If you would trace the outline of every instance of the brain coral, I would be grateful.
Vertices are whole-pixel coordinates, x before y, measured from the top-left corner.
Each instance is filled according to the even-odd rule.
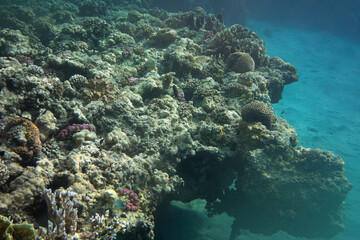
[[[269,129],[271,129],[272,124],[276,118],[273,114],[272,110],[265,104],[261,102],[256,101],[247,104],[242,108],[241,113],[242,119],[247,122],[260,122]]]
[[[250,55],[251,54],[240,52],[235,52],[230,55],[227,61],[227,67],[229,71],[233,71],[239,73],[243,73],[251,71],[254,71],[255,67],[255,63],[253,59]]]

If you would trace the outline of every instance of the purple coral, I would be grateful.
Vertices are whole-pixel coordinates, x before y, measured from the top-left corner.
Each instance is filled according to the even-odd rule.
[[[127,196],[130,201],[131,202],[126,203],[125,207],[122,209],[129,211],[136,211],[138,210],[140,205],[140,201],[137,194],[132,190],[125,188],[121,190],[120,189],[120,194]]]
[[[185,97],[184,92],[178,90],[177,86],[175,85],[173,85],[173,91],[176,99],[181,102],[184,103],[186,103],[186,101]]]
[[[184,93],[181,91],[180,90],[177,94],[177,97],[178,101],[185,103],[186,103],[186,101]]]
[[[61,130],[58,135],[59,139],[64,140],[69,136],[76,132],[87,129],[87,130],[92,131],[94,131],[94,129],[91,125],[87,124],[83,123],[85,124],[74,124],[70,125],[64,129]]]

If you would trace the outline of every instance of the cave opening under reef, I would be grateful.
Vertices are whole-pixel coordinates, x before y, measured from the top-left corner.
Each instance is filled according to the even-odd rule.
[[[293,150],[287,149],[276,150],[267,148],[263,153],[253,153],[253,156],[239,155],[222,159],[216,154],[204,151],[188,157],[178,165],[177,171],[184,180],[184,185],[177,194],[168,197],[160,204],[155,213],[155,239],[160,240],[168,238],[175,239],[226,239],[234,240],[241,235],[258,234],[269,236],[281,234],[310,238],[321,237],[330,238],[344,230],[343,219],[343,208],[344,194],[336,191],[329,186],[317,187],[317,180],[310,179],[305,172],[312,172],[311,175],[318,171],[324,156],[322,152],[318,150],[306,152],[304,159],[294,159]],[[283,173],[284,169],[278,167],[284,163],[273,161],[279,153],[283,156],[279,159],[291,156],[296,163],[296,168],[290,173]],[[324,171],[338,171],[342,165],[341,161],[336,163],[340,158],[334,157],[330,166],[322,166]],[[273,169],[266,173],[258,171],[271,159],[274,163]],[[353,185],[343,180],[341,191],[349,191]],[[218,232],[222,232],[222,237],[218,236]]]
[[[167,201],[162,203],[154,214],[155,220],[155,240],[165,240],[169,239],[176,240],[181,240],[185,239],[190,240],[208,239],[227,240],[230,238],[231,226],[234,220],[225,213],[220,215],[208,216],[208,212],[205,208],[206,204],[206,200],[201,199],[197,199],[188,203],[184,203],[180,201]]]

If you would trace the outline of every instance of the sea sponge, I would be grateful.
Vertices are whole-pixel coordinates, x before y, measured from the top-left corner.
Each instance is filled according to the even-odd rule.
[[[247,72],[254,71],[255,67],[255,63],[253,59],[250,55],[251,54],[240,52],[234,52],[236,53],[232,53],[227,60],[227,67],[228,71],[233,71],[237,73],[243,73]]]
[[[256,101],[247,104],[242,108],[241,113],[242,118],[244,121],[252,123],[253,122],[260,122],[270,130],[274,121],[277,119],[274,115],[272,110],[265,104],[261,102]]]

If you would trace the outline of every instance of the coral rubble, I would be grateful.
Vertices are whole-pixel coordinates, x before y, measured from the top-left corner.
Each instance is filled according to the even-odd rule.
[[[41,2],[32,9],[19,5],[9,4],[2,6],[0,40],[0,130],[1,134],[0,191],[0,214],[12,219],[12,225],[1,217],[4,230],[18,224],[33,224],[40,239],[154,239],[155,220],[153,215],[160,203],[172,200],[190,201],[199,198],[206,199],[209,214],[226,213],[235,219],[232,228],[232,240],[244,229],[263,234],[272,234],[281,230],[300,237],[331,237],[343,230],[343,210],[345,198],[352,186],[345,177],[342,159],[330,152],[298,146],[296,131],[283,119],[274,117],[271,104],[280,101],[284,86],[298,80],[295,67],[279,58],[266,56],[265,44],[256,33],[238,25],[227,28],[213,15],[200,8],[184,13],[169,13],[160,9],[144,9],[135,4],[106,3],[107,1],[60,1]],[[33,236],[32,228],[28,228],[28,240]]]

